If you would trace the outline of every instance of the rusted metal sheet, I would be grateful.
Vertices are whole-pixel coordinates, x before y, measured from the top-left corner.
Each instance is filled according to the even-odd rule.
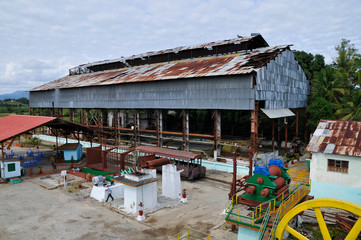
[[[67,143],[57,148],[56,150],[61,151],[76,150],[78,148],[79,144],[80,143]]]
[[[67,76],[35,88],[29,91],[41,91],[57,89],[76,88],[83,87],[122,84],[124,83],[154,81],[190,78],[244,74],[248,74],[257,71],[278,55],[278,53],[285,51],[291,45],[283,45],[281,46],[259,48],[252,51],[226,55],[196,58],[174,61],[167,63],[161,63],[124,68],[114,70],[76,75]]]
[[[151,153],[157,155],[155,156],[165,157],[173,159],[182,160],[188,160],[200,158],[202,157],[202,154],[190,152],[182,151],[178,150],[161,148],[157,147],[147,146],[138,146],[136,149],[137,151],[147,153]]]
[[[313,152],[318,152],[334,154],[340,155],[355,156],[361,156],[361,136],[360,132],[361,128],[361,122],[357,121],[328,120],[321,120],[317,127],[316,131],[314,133],[312,138],[307,146],[307,150]]]
[[[115,64],[130,67],[133,62],[137,60],[140,60],[149,64],[149,60],[153,57],[156,57],[173,54],[179,56],[182,52],[191,51],[195,51],[204,49],[208,49],[208,55],[213,55],[210,53],[222,54],[223,51],[219,52],[219,48],[226,47],[228,50],[228,52],[236,52],[243,49],[245,50],[249,50],[262,47],[268,47],[268,44],[261,35],[255,35],[248,37],[240,37],[235,39],[225,40],[189,46],[183,46],[170,49],[149,52],[110,60],[99,61],[91,63],[83,64],[73,68],[68,72],[78,74],[89,72],[91,68],[98,66],[102,66]]]

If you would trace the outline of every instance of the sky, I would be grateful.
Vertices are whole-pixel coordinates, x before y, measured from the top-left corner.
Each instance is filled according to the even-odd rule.
[[[0,0],[0,94],[10,93],[21,90],[28,90],[67,75],[70,68],[86,63],[129,56],[136,54],[153,51],[235,38],[239,35],[248,37],[252,33],[260,33],[270,45],[293,44],[292,49],[323,55],[327,63],[331,63],[336,56],[335,46],[344,38],[350,40],[361,52],[361,1],[357,0],[214,0],[101,0],[96,0],[50,0]]]

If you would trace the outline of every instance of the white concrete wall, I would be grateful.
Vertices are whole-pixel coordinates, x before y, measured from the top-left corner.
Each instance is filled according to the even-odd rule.
[[[143,204],[143,209],[145,210],[155,208],[157,204],[157,186],[156,182],[152,182],[138,187],[133,187],[125,185],[124,194],[124,208],[128,211],[132,212],[134,214],[138,214],[139,208],[140,210],[139,203],[142,202]]]
[[[321,182],[341,185],[358,188],[361,188],[361,172],[360,174],[361,166],[361,157],[351,157],[347,156],[330,154],[318,153],[313,153],[310,168],[310,179],[313,181],[317,181]],[[349,161],[348,173],[335,172],[327,170],[328,166],[328,159],[340,160],[345,161]]]
[[[174,199],[181,198],[181,183],[180,172],[182,171],[177,171],[177,167],[172,164],[162,165],[162,195],[169,198]]]
[[[108,196],[107,189],[107,187],[101,186],[93,186],[92,189],[90,197],[91,197],[101,202],[105,202]],[[110,186],[110,187],[112,191],[112,195],[114,199],[123,198],[124,198],[124,184],[118,183],[115,182],[114,185]],[[111,198],[107,201],[111,201],[112,200]]]

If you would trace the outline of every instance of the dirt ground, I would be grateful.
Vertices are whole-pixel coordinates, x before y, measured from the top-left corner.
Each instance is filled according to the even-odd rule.
[[[204,179],[191,182],[182,180],[182,188],[186,188],[189,202],[184,204],[178,204],[150,213],[146,213],[146,221],[138,222],[134,216],[130,216],[120,211],[109,203],[102,203],[88,197],[92,183],[83,183],[85,190],[70,192],[60,187],[48,190],[40,185],[43,179],[37,178],[23,178],[21,184],[0,184],[0,222],[0,239],[135,239],[166,239],[190,228],[209,234],[216,239],[236,239],[237,235],[229,231],[229,226],[225,225],[224,216],[222,212],[226,203],[230,185],[212,180]],[[228,173],[206,171],[209,177],[221,179],[225,181],[231,181],[232,175]],[[160,194],[161,181],[158,181],[158,194]],[[157,178],[161,179],[160,173]],[[203,238],[207,239],[205,234]]]

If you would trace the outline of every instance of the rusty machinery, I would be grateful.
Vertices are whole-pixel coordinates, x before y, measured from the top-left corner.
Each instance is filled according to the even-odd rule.
[[[238,202],[243,203],[249,205],[257,205],[264,202],[274,199],[278,196],[277,200],[279,200],[283,197],[280,195],[284,192],[285,197],[288,193],[288,188],[291,180],[289,175],[287,172],[288,168],[284,168],[282,160],[271,159],[268,167],[262,167],[256,166],[252,176],[246,180],[246,186],[245,191],[247,192],[238,197]]]
[[[156,158],[155,154],[148,155],[142,156],[138,156],[138,153],[135,149],[132,153],[135,167],[154,169],[155,169],[167,164],[173,164],[173,162],[168,158]]]

